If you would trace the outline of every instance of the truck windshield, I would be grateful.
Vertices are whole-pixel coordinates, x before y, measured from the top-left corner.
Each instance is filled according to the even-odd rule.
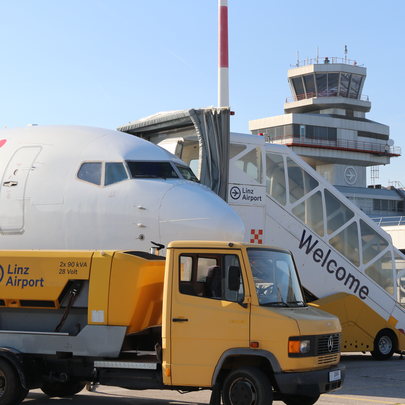
[[[294,263],[289,253],[273,250],[250,248],[247,250],[259,303],[262,306],[280,306],[284,307],[305,306],[300,284],[297,275]]]

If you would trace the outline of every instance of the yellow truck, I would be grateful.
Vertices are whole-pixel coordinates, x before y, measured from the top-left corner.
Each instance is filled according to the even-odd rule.
[[[226,404],[270,405],[275,400],[282,400],[288,405],[315,403],[321,394],[339,389],[344,381],[344,366],[339,365],[341,338],[341,328],[338,318],[305,304],[300,282],[291,253],[287,250],[243,243],[182,241],[169,243],[166,258],[148,253],[133,251],[0,251],[0,405],[14,405],[22,402],[30,389],[39,388],[47,395],[60,397],[75,395],[88,383],[116,386],[129,389],[212,390],[210,404]]]

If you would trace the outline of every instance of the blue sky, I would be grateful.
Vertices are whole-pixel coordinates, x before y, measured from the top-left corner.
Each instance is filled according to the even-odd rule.
[[[2,128],[24,126],[30,123],[44,124],[77,124],[113,128],[160,111],[217,106],[218,28],[218,0],[68,0],[0,0],[0,124]],[[362,92],[370,98],[373,107],[366,117],[390,126],[390,136],[405,154],[403,127],[405,115],[402,99],[404,88],[401,71],[405,66],[403,17],[405,13],[405,0],[390,0],[385,3],[367,0],[313,1],[228,0],[229,22],[230,104],[235,116],[231,117],[231,131],[248,133],[248,120],[283,114],[284,100],[291,95],[287,80],[287,70],[296,63],[298,51],[300,60],[316,57],[318,47],[320,56],[344,57],[344,45],[348,46],[348,57],[367,67],[367,78]],[[380,168],[377,182],[387,186],[389,180],[405,183],[404,157],[393,159],[391,165]]]

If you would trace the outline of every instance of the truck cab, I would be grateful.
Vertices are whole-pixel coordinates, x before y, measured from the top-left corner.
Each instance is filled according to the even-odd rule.
[[[282,399],[291,405],[295,400],[315,402],[321,394],[341,387],[344,371],[343,367],[337,367],[340,357],[340,340],[341,328],[338,318],[306,305],[292,255],[288,250],[241,243],[205,243],[181,242],[174,242],[169,245],[167,259],[173,272],[166,272],[163,306],[163,372],[165,384],[214,387],[218,383],[222,388],[224,403],[232,404],[242,384],[253,396],[259,388],[251,381],[259,378],[249,374],[262,373],[272,390],[266,394],[266,398]]]

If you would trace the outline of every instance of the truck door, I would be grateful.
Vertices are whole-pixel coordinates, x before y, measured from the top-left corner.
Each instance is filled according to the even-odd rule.
[[[0,230],[4,232],[18,232],[23,230],[24,226],[24,216],[26,183],[33,163],[41,150],[41,146],[31,146],[18,149],[11,158],[4,173],[0,186]]]
[[[239,291],[229,291],[227,283],[229,267],[234,266],[241,267],[242,260],[238,252],[220,251],[214,253],[201,250],[193,253],[179,252],[175,257],[175,271],[173,271],[173,284],[171,318],[171,376],[173,385],[210,386],[214,369],[222,354],[228,349],[249,347],[249,335],[250,305],[241,305],[246,291],[246,282],[241,274],[241,283]]]

